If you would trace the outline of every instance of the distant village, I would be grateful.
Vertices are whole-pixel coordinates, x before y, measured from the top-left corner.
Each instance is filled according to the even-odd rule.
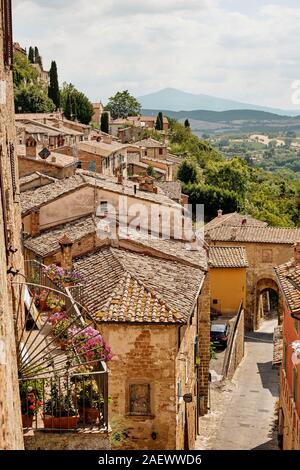
[[[93,125],[67,119],[62,110],[45,113],[14,113],[10,50],[2,40],[0,50],[6,61],[0,63],[0,81],[6,84],[6,98],[0,113],[0,159],[1,179],[0,256],[1,278],[0,317],[0,350],[3,337],[8,360],[0,363],[0,382],[5,390],[0,393],[3,417],[0,421],[0,449],[91,450],[107,449],[190,450],[204,448],[205,434],[209,439],[209,418],[216,409],[212,397],[220,396],[220,384],[231,382],[250,355],[244,353],[248,334],[253,335],[269,320],[275,326],[266,343],[271,353],[270,370],[276,379],[277,392],[270,403],[276,426],[276,445],[282,449],[300,449],[300,228],[275,228],[246,214],[224,212],[221,204],[213,219],[203,226],[203,238],[175,236],[179,221],[183,220],[189,199],[176,175],[182,158],[171,153],[169,121],[164,115],[157,130],[157,116],[129,116],[115,119],[108,113],[108,132],[101,131],[101,117],[105,111],[102,103],[94,103]],[[161,215],[154,237],[152,213],[171,212],[167,237]],[[135,232],[120,230],[124,214],[120,207],[120,199],[125,199],[129,216],[126,222]],[[40,80],[49,83],[49,73],[36,63]],[[215,347],[213,334],[217,332],[223,347],[221,352]],[[136,205],[147,209],[150,216],[136,215]],[[1,35],[7,39],[7,23],[0,19]],[[114,211],[114,233],[110,223]],[[15,44],[15,50],[24,51],[20,45]]]

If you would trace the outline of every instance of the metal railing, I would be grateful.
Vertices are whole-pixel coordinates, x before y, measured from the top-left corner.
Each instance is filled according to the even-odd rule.
[[[93,371],[85,373],[76,372],[62,376],[54,377],[30,377],[25,380],[20,380],[20,392],[23,428],[27,431],[30,429],[51,431],[56,432],[86,431],[90,430],[103,432],[108,430],[108,372],[104,362],[103,367],[101,371]]]

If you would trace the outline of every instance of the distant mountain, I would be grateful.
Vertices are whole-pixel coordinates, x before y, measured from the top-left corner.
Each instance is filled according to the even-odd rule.
[[[280,133],[290,131],[296,131],[298,134],[300,130],[300,116],[285,116],[263,111],[253,110],[232,110],[219,112],[203,110],[183,111],[174,111],[159,109],[142,109],[142,115],[157,116],[158,112],[162,111],[164,115],[176,119],[182,123],[188,118],[192,129],[196,133],[231,133],[238,134],[243,133],[264,132],[268,134],[275,132]]]
[[[221,111],[234,110],[255,110],[282,115],[296,116],[300,114],[300,111],[290,111],[239,102],[202,94],[192,94],[171,88],[167,88],[162,90],[140,97],[138,99],[144,109],[153,109],[179,111],[186,110],[190,111],[195,110]]]

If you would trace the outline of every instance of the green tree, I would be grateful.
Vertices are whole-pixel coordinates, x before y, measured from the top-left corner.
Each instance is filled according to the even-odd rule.
[[[184,125],[186,128],[190,128],[190,123],[188,119],[186,119],[184,123]]]
[[[159,112],[157,116],[155,129],[158,131],[162,131],[163,129],[163,116],[162,112]]]
[[[33,64],[35,61],[34,50],[32,46],[31,45],[29,49],[28,58],[29,62]]]
[[[33,67],[28,58],[19,52],[15,52],[14,55],[13,81],[15,87],[19,87],[22,83],[23,84],[37,83],[38,79],[38,74],[37,70]]]
[[[60,92],[58,80],[57,66],[55,61],[52,61],[50,71],[50,83],[48,91],[48,95],[51,100],[55,103],[56,109],[60,108]]]
[[[109,98],[109,102],[105,108],[105,110],[110,112],[113,119],[116,119],[120,118],[125,119],[129,116],[135,116],[141,113],[141,106],[139,102],[126,90],[122,92],[118,92],[113,96]]]
[[[177,176],[177,178],[181,181],[186,184],[191,183],[196,183],[198,179],[198,176],[196,164],[192,161],[185,159],[180,165],[178,169]]]
[[[216,162],[209,162],[205,170],[206,183],[209,185],[212,185],[232,191],[236,192],[244,197],[250,180],[250,176],[248,166],[246,162],[239,158],[235,157],[228,161]]]
[[[42,58],[40,55],[38,47],[35,47],[34,52],[34,62],[35,64],[39,64],[42,69],[43,69]]]
[[[196,204],[203,204],[205,212],[205,220],[208,221],[215,217],[221,206],[224,212],[225,213],[229,213],[234,212],[239,210],[241,205],[238,193],[215,187],[203,184],[189,184],[187,185],[183,185],[183,193],[189,195],[189,203],[193,205],[194,208]]]
[[[47,95],[42,88],[38,88],[35,84],[27,84],[23,83],[21,86],[15,89],[15,108],[16,112],[29,113],[43,113],[52,112],[55,110],[55,106],[53,102]]]
[[[107,112],[103,112],[101,116],[101,131],[108,134],[109,132],[109,113]]]
[[[65,114],[66,118],[74,121],[78,121],[84,124],[90,124],[94,113],[93,105],[89,100],[83,93],[79,91],[71,84],[64,83],[61,92],[61,105]]]
[[[146,170],[146,173],[148,176],[155,177],[155,172],[154,167],[150,164],[149,164]]]

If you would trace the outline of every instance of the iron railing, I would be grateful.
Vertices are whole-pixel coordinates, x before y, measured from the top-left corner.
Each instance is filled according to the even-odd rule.
[[[96,431],[108,431],[108,372],[105,364],[103,364],[102,370],[97,372],[65,374],[64,376],[42,377],[29,377],[24,380],[20,380],[20,392],[23,428],[27,431],[31,428],[37,430],[44,430],[58,432],[91,430]]]

